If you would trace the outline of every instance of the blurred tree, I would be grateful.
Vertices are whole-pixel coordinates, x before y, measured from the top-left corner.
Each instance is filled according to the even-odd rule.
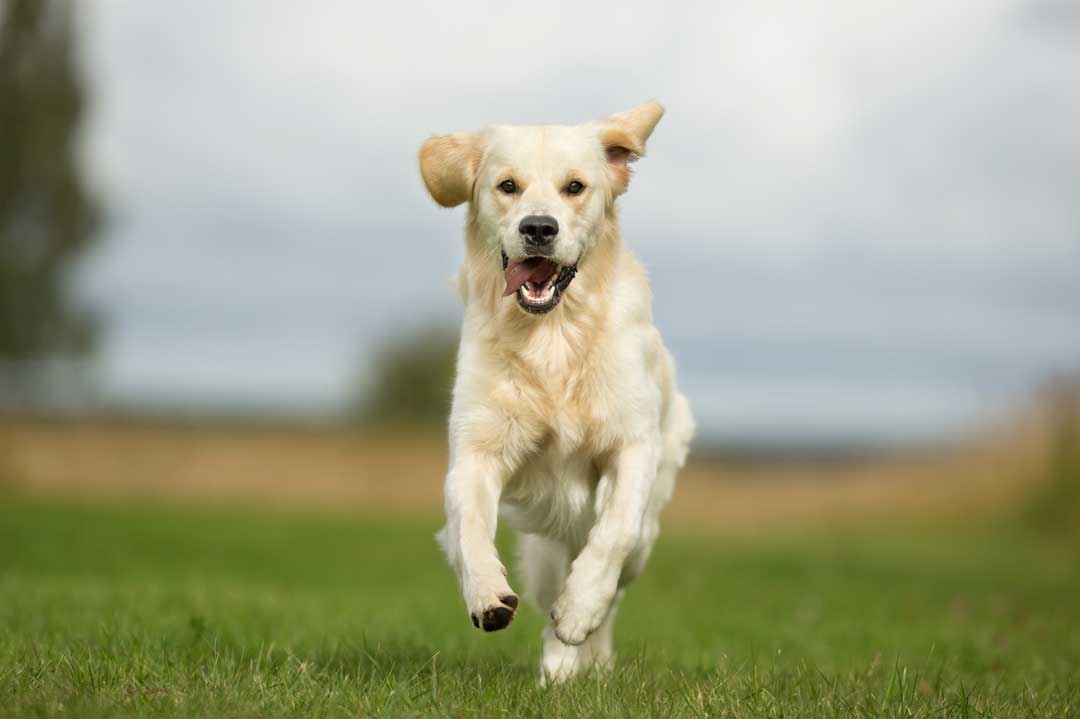
[[[373,423],[419,423],[432,424],[444,422],[448,415],[456,361],[458,338],[456,333],[440,325],[411,331],[390,341],[376,355],[371,382],[359,401],[359,416],[362,421]]]
[[[1028,521],[1041,530],[1067,534],[1080,542],[1080,374],[1071,376],[1061,376],[1048,383],[1041,393],[1042,399],[1041,405],[1047,416],[1049,431],[1045,462],[1034,492],[1025,508]]]
[[[19,401],[32,391],[37,370],[44,359],[80,357],[92,348],[96,328],[92,315],[75,307],[70,296],[70,276],[73,263],[92,242],[98,216],[80,175],[77,156],[77,134],[85,106],[77,67],[73,10],[69,0],[0,0],[0,402]]]

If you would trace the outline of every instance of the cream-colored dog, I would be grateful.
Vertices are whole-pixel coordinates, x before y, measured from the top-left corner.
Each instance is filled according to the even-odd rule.
[[[450,422],[450,465],[445,486],[446,527],[439,533],[474,625],[489,632],[508,626],[519,604],[493,542],[499,515],[518,531],[526,590],[550,619],[543,635],[542,680],[563,681],[589,668],[611,666],[614,609],[623,587],[641,572],[659,531],[658,514],[672,492],[676,473],[685,460],[694,425],[687,400],[677,391],[673,363],[652,321],[651,295],[644,269],[621,242],[614,200],[628,189],[631,161],[644,154],[646,141],[664,112],[658,103],[650,103],[599,122],[573,126],[490,127],[479,132],[433,136],[420,150],[420,169],[430,195],[445,208],[468,202],[465,261],[457,279],[465,308]]]

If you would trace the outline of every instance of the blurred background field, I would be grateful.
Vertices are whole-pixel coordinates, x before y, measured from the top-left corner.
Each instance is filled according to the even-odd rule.
[[[0,0],[0,714],[703,716],[1074,716],[1080,698],[1080,258],[1080,15],[1072,2],[963,0],[938,7],[879,3],[716,5],[675,13],[641,2],[612,8],[551,5],[547,18],[526,9],[322,4]],[[627,241],[651,272],[657,324],[675,355],[700,427],[650,570],[627,598],[616,641],[624,670],[575,688],[542,693],[534,684],[539,618],[528,610],[502,635],[474,635],[435,545],[446,460],[445,425],[460,310],[446,280],[460,263],[462,214],[434,208],[418,180],[414,154],[426,135],[498,122],[580,122],[654,98],[668,107],[619,212]],[[521,44],[518,29],[559,42]]]
[[[315,509],[359,511],[381,508],[433,514],[440,512],[447,457],[445,435],[436,426],[414,425],[317,427],[157,420],[99,419],[92,421],[10,420],[0,424],[3,487],[21,494],[55,498],[180,500],[186,503],[246,503],[264,507],[299,506]],[[1064,410],[1062,398],[989,435],[931,452],[812,455],[700,450],[680,476],[679,489],[666,511],[669,523],[730,533],[913,521],[1011,521],[1025,518],[1045,530],[1075,535],[1080,528],[1080,453],[1075,415]]]

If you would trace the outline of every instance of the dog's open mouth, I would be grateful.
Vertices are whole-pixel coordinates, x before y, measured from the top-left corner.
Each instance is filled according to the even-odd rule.
[[[541,257],[531,257],[518,261],[511,261],[504,252],[502,258],[506,284],[503,296],[516,295],[519,305],[528,312],[539,314],[546,313],[555,307],[577,272],[577,264],[561,266],[547,258]]]

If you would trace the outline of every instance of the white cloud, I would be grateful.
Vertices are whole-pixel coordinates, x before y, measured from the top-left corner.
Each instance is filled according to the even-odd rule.
[[[1020,0],[967,0],[935,5],[855,1],[708,4],[676,11],[654,4],[548,4],[542,14],[525,5],[318,3],[263,2],[146,4],[137,0],[97,0],[88,16],[90,73],[98,95],[87,155],[118,216],[110,241],[87,277],[90,292],[108,307],[114,327],[104,358],[108,385],[117,393],[133,394],[148,386],[216,387],[209,397],[229,398],[230,378],[250,359],[259,314],[292,318],[278,327],[289,356],[238,381],[236,393],[259,391],[288,405],[304,393],[326,406],[353,358],[342,347],[371,341],[395,325],[453,312],[443,281],[460,257],[461,213],[438,210],[425,196],[415,170],[415,151],[426,134],[494,122],[579,121],[656,97],[669,107],[621,210],[626,235],[657,277],[657,310],[677,353],[694,360],[733,340],[768,367],[778,347],[813,354],[824,367],[801,381],[842,393],[853,349],[868,348],[859,376],[898,372],[880,347],[893,347],[898,356],[968,357],[974,374],[991,365],[1011,389],[978,404],[981,412],[1050,368],[1079,362],[1080,268],[1080,103],[1077,28],[1057,21],[1050,33]],[[876,401],[895,425],[923,426],[952,401],[962,419],[969,387],[951,365],[925,392],[911,392],[904,413],[889,413],[894,399],[885,389],[850,387],[859,409],[832,412],[836,432],[864,430]],[[760,432],[800,393],[791,375],[788,390],[762,401]],[[735,392],[723,378],[734,367],[719,354],[709,376],[693,381]],[[183,352],[150,353],[168,334],[176,344],[199,343],[199,364]],[[735,418],[719,415],[705,430],[726,432]],[[236,368],[211,381],[204,367],[215,363]],[[325,329],[304,333],[304,316]],[[830,355],[837,370],[823,381]],[[766,377],[745,398],[768,388]]]

